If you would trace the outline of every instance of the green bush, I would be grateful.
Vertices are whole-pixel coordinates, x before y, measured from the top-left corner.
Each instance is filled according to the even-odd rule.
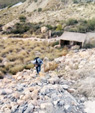
[[[82,25],[78,26],[78,32],[82,33],[86,33],[87,31],[87,26],[83,26]]]
[[[87,20],[81,19],[80,18],[79,23],[83,25],[87,24]]]
[[[30,27],[27,23],[25,24],[17,23],[14,27],[12,31],[11,32],[15,34],[19,34],[20,33],[21,34],[28,31],[30,28]]]
[[[76,3],[74,4],[78,3],[78,0],[73,0],[73,3]]]
[[[37,10],[36,9],[32,12],[36,12]]]
[[[63,33],[63,31],[53,31],[51,34],[52,37],[61,36]]]
[[[38,12],[41,12],[42,10],[42,8],[38,8]]]
[[[63,25],[59,24],[56,29],[56,31],[61,31],[62,30],[62,26]]]
[[[39,30],[41,26],[39,25],[41,24],[35,24],[31,23],[30,31],[31,35],[33,32],[37,32],[37,30]]]
[[[19,18],[20,22],[26,22],[26,17],[23,15],[22,14]]]
[[[91,48],[94,47],[90,44],[85,44],[84,48],[88,49],[86,48]]]
[[[66,26],[73,25],[74,25],[78,23],[79,22],[75,19],[69,19],[66,24],[68,25]]]
[[[47,30],[52,30],[54,28],[50,25],[46,25],[46,27],[49,29]]]
[[[52,46],[59,45],[59,41],[55,41],[57,42],[53,42],[52,45]]]
[[[37,2],[39,0],[34,0],[34,2]]]
[[[65,29],[66,31],[70,31],[70,32],[80,32],[80,33],[86,33],[87,32],[95,31],[95,18],[93,18],[89,20],[83,20],[82,19],[78,21],[73,19],[71,19],[67,21],[67,24],[66,24]],[[70,25],[73,25],[73,26],[70,26]],[[78,23],[78,24],[77,23]],[[76,25],[77,24],[77,25]],[[68,26],[69,26],[69,27]]]
[[[90,20],[88,20],[87,24],[89,32],[90,31],[91,31],[95,30],[95,18],[94,18]]]
[[[78,32],[78,28],[76,26],[75,28],[71,28],[67,31],[72,32]]]

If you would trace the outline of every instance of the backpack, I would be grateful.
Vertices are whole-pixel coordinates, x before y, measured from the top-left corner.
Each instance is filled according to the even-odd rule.
[[[35,58],[36,62],[37,65],[42,65],[43,63],[43,61],[38,57]]]

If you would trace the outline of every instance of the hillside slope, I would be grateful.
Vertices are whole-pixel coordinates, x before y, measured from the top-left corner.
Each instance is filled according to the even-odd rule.
[[[5,7],[10,6],[19,2],[24,2],[26,0],[0,0],[0,9],[4,8]]]
[[[63,0],[34,0],[36,1],[32,0],[28,0],[21,5],[17,7],[11,7],[7,9],[5,9],[1,11],[0,12],[0,24],[5,24],[14,20],[15,19],[16,19],[21,15],[25,15],[28,19],[29,22],[35,22],[37,23],[42,22],[55,24],[56,22],[61,21],[68,20],[69,18],[82,19],[90,19],[94,17],[95,17],[95,4],[93,2],[87,3],[83,3],[79,2],[77,5],[76,3],[74,4],[72,0],[67,0],[69,1]]]
[[[30,113],[58,113],[95,113],[95,109],[94,105],[95,101],[95,54],[95,47],[94,49],[82,50],[84,49],[79,50],[76,54],[76,51],[71,51],[65,56],[55,59],[55,60],[59,65],[57,69],[44,73],[44,66],[42,66],[42,71],[40,75],[39,76],[35,76],[36,74],[35,69],[27,70],[23,70],[22,72],[18,72],[16,75],[12,76],[8,76],[8,75],[3,79],[0,82],[1,89],[0,90],[0,113],[6,113],[6,109],[9,113]],[[45,63],[48,68],[48,65],[47,65],[49,61],[44,61],[44,65]],[[85,112],[83,112],[84,106],[82,105],[86,105]]]

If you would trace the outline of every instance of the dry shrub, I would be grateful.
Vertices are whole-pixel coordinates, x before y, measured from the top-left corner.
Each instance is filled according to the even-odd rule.
[[[34,65],[32,64],[27,64],[29,65],[25,65],[25,69],[29,69],[34,68]]]
[[[68,52],[68,48],[66,47],[65,47],[62,52],[63,56],[66,56]]]
[[[58,66],[58,64],[57,63],[53,61],[54,62],[48,62],[45,64],[44,65],[44,71],[47,72],[51,70],[55,70]]]
[[[20,53],[20,55],[26,56],[27,54],[28,53],[24,50],[21,50]]]
[[[9,55],[7,57],[8,60],[13,61],[20,59],[22,62],[25,56],[22,54],[20,53],[16,54],[17,53]]]
[[[44,42],[43,40],[43,45],[48,47],[49,45],[49,43],[46,39]]]
[[[63,50],[59,49],[54,49],[50,44],[50,42],[48,45],[47,41],[42,42],[38,42],[29,40],[22,41],[22,40],[9,39],[3,40],[4,39],[0,40],[0,48],[1,46],[0,50],[1,50],[0,54],[1,58],[0,56],[0,62],[2,62],[3,58],[9,59],[8,60],[8,62],[5,67],[1,68],[0,67],[0,71],[5,72],[3,73],[8,72],[10,72],[14,74],[19,71],[23,69],[24,68],[25,68],[29,69],[33,67],[33,65],[31,64],[27,65],[27,63],[34,59],[37,52],[41,53],[40,54],[40,58],[48,57],[51,61],[55,58],[59,57],[62,53],[61,51]],[[52,71],[53,67],[53,66],[50,65],[49,67],[50,67]],[[35,52],[36,50],[36,54]]]
[[[55,62],[50,62],[52,63],[49,63],[50,70],[55,70],[58,66],[59,65]]]
[[[36,47],[36,49],[35,47],[33,51],[39,51],[40,53],[41,49],[40,47]]]
[[[13,54],[9,55],[8,54],[7,59],[10,61],[15,61],[17,59],[16,55],[11,55]]]
[[[21,59],[19,60],[24,61],[25,56],[22,54],[18,54],[17,57],[17,59]]]
[[[6,73],[6,69],[4,67],[0,67],[0,71],[3,73]]]
[[[24,34],[23,37],[24,38],[28,38],[29,37],[28,34]]]
[[[90,76],[86,78],[87,79],[82,80],[79,82],[78,83],[76,87],[78,88],[77,93],[84,95],[86,97],[95,97],[95,76],[91,77],[93,76]]]
[[[30,56],[24,59],[24,63],[26,63],[30,61],[34,58],[34,56]]]
[[[6,64],[5,67],[6,70],[9,71],[9,69],[15,65],[15,62],[10,62]]]
[[[1,56],[4,56],[10,53],[11,53],[15,50],[16,50],[15,46],[11,45],[6,45],[5,49],[3,49],[1,54],[3,55]]]
[[[23,70],[24,69],[24,65],[19,65],[21,64],[17,65],[13,66],[15,67],[10,68],[9,72],[14,75],[15,74],[18,72]]]

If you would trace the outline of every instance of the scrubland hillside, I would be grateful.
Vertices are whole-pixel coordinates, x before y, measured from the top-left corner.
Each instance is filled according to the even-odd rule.
[[[49,43],[49,44],[46,42],[45,41],[43,42],[30,41],[26,40],[28,41],[17,40],[7,39],[6,40],[0,39],[0,64],[5,66],[1,67],[3,66],[0,67],[0,72],[6,73],[10,73],[15,74],[18,72],[23,70],[24,69],[29,69],[33,68],[33,64],[32,64],[29,62],[35,58],[35,57],[40,55],[40,56],[42,59],[46,57],[47,57],[51,60],[53,60],[53,59],[58,57],[64,55],[64,53],[63,49],[59,48],[59,49],[54,48],[54,45],[57,43]]]
[[[6,8],[0,11],[0,71],[0,87],[1,85],[0,94],[0,113],[6,113],[6,111],[9,113],[95,113],[94,98],[95,100],[95,48],[87,49],[83,49],[75,48],[74,50],[70,50],[66,47],[64,48],[60,47],[59,42],[51,42],[44,39],[51,33],[51,37],[59,36],[65,31],[86,33],[87,32],[95,32],[95,0],[27,0],[19,6],[11,7],[11,5],[19,1],[12,1],[6,0],[8,1],[2,1],[2,5],[3,4],[10,6]],[[43,60],[42,70],[40,74],[36,76],[36,72],[34,66],[30,61],[34,59],[36,56],[40,56]],[[90,40],[94,44],[95,40]],[[18,40],[13,38],[18,37]],[[38,40],[45,40],[39,42]],[[37,39],[39,38],[45,38],[43,39]],[[44,28],[44,30],[41,29]]]
[[[0,0],[0,9],[4,8],[8,6],[11,6],[19,2],[24,2],[26,0]]]
[[[7,9],[5,9],[2,11],[0,11],[0,18],[1,16],[0,22],[1,24],[5,24],[12,21],[12,20],[16,19],[21,15],[23,14],[24,15],[27,17],[28,17],[28,21],[31,22],[35,23],[36,21],[36,23],[43,22],[52,24],[56,23],[56,24],[60,21],[64,21],[70,19],[70,18],[79,19],[77,20],[82,19],[87,19],[85,20],[91,19],[95,17],[95,6],[94,8],[95,4],[92,2],[85,3],[78,2],[80,3],[75,3],[70,0],[67,1],[63,0],[55,1],[57,0],[34,0],[36,1],[32,0],[28,0],[25,2],[20,6],[12,8],[11,7]]]

